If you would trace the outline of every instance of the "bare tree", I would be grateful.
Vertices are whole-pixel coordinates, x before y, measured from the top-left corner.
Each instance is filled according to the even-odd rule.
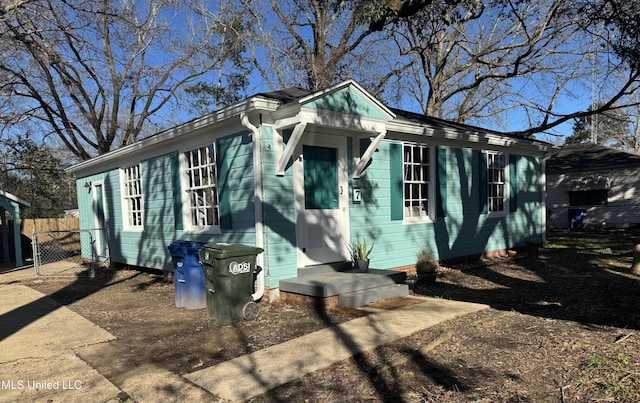
[[[247,12],[253,16],[258,36],[248,39],[255,66],[268,86],[273,90],[294,85],[316,90],[325,88],[338,81],[351,78],[355,79],[374,93],[379,93],[386,82],[407,67],[407,60],[400,60],[397,52],[382,32],[377,32],[368,26],[368,18],[373,2],[363,0],[355,1],[333,0],[299,0],[286,2],[254,0],[244,2]]]
[[[465,122],[487,122],[520,135],[528,136],[546,131],[575,118],[604,112],[608,109],[623,106],[625,96],[637,90],[638,70],[625,59],[616,58],[612,52],[606,53],[609,60],[599,76],[606,77],[623,72],[627,75],[622,82],[616,81],[617,87],[610,88],[610,80],[604,79],[598,84],[609,89],[609,94],[601,109],[594,111],[579,107],[587,100],[579,99],[573,111],[559,106],[558,99],[576,99],[578,93],[589,92],[593,83],[593,44],[614,49],[612,42],[596,36],[589,30],[599,23],[594,12],[591,20],[585,22],[584,13],[577,9],[574,3],[561,0],[549,0],[538,2],[525,2],[506,0],[484,1],[480,8],[463,4],[451,5],[446,1],[433,2],[408,19],[398,20],[393,29],[396,42],[404,52],[414,56],[417,61],[403,85],[404,93],[420,105],[425,114]],[[505,126],[509,115],[528,116],[521,130]]]
[[[412,95],[420,103],[425,114],[464,122],[470,119],[496,115],[521,104],[530,104],[531,89],[543,81],[545,89],[552,89],[536,99],[554,100],[568,80],[584,73],[575,67],[583,67],[585,55],[582,49],[571,50],[567,43],[579,28],[559,17],[561,2],[508,2],[497,1],[487,3],[484,7],[470,8],[450,7],[446,4],[436,3],[424,9],[412,19],[401,22],[394,33],[398,44],[406,51],[416,56],[419,75],[414,74],[409,82],[418,82],[417,89]]]
[[[176,95],[183,86],[205,76],[224,63],[228,55],[215,51],[219,33],[205,8],[194,0],[125,0],[120,2],[80,0],[34,0],[21,2],[16,0],[3,8],[0,17],[0,41],[3,57],[0,67],[0,96],[2,100],[0,113],[5,123],[31,125],[30,131],[56,135],[77,158],[84,160],[134,142],[149,125],[176,124],[175,120],[163,123],[160,112],[176,105]]]

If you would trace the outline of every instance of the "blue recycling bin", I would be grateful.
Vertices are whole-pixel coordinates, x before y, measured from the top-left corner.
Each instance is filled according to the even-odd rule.
[[[586,209],[578,209],[571,208],[569,211],[569,224],[571,230],[584,229],[584,218],[586,215]]]
[[[199,309],[207,307],[205,280],[204,272],[199,259],[198,251],[207,242],[187,241],[179,241],[172,242],[168,247],[171,256],[174,269],[174,277],[175,301],[176,307],[183,307],[189,309]]]

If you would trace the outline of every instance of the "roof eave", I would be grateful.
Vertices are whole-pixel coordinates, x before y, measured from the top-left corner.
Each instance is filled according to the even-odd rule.
[[[0,196],[2,196],[17,203],[21,204],[27,207],[30,207],[31,205],[30,203],[22,199],[21,199],[14,195],[10,193],[0,190]]]
[[[409,119],[397,118],[392,121],[387,122],[387,130],[399,133],[439,138],[455,141],[463,141],[473,143],[483,143],[494,146],[501,147],[524,147],[529,148],[533,147],[539,151],[546,153],[550,152],[552,145],[541,141],[515,137],[501,134],[496,132],[477,130],[463,130],[451,127],[435,127],[423,122],[416,121]]]
[[[272,111],[277,109],[280,103],[271,99],[260,97],[253,97],[233,105],[158,133],[121,148],[79,163],[65,169],[66,173],[76,173],[106,162],[127,156],[149,146],[161,143],[185,134],[194,132],[213,125],[239,117],[242,112],[247,113],[251,111],[258,110]]]

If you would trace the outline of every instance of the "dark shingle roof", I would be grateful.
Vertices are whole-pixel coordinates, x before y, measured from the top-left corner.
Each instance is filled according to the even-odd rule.
[[[400,118],[430,125],[432,127],[441,128],[445,128],[463,131],[469,131],[481,133],[488,133],[520,139],[523,137],[492,130],[432,117],[419,113],[389,107],[390,111]],[[309,95],[313,93],[313,91],[297,87],[291,87],[286,89],[270,92],[259,93],[254,95],[256,97],[263,97],[276,100],[286,104]]]
[[[291,87],[286,89],[270,92],[266,92],[260,93],[253,95],[256,97],[263,97],[273,99],[280,101],[284,104],[288,103],[296,99],[302,98],[312,93],[310,92],[312,91],[297,87]]]
[[[521,138],[523,137],[508,134],[479,127],[433,117],[425,115],[421,113],[412,112],[394,108],[390,108],[391,111],[399,117],[405,119],[427,124],[433,127],[447,128],[464,131],[468,131],[482,133],[488,133],[517,138]]]
[[[564,146],[550,157],[546,164],[546,169],[547,173],[555,173],[585,171],[594,171],[615,168],[636,167],[640,167],[640,156],[595,144],[590,143],[588,144],[577,144]]]

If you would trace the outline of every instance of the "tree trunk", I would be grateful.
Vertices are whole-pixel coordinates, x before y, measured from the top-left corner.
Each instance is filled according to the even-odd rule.
[[[631,273],[633,274],[640,275],[640,244],[636,244],[635,247],[633,257],[633,263],[631,269]]]

